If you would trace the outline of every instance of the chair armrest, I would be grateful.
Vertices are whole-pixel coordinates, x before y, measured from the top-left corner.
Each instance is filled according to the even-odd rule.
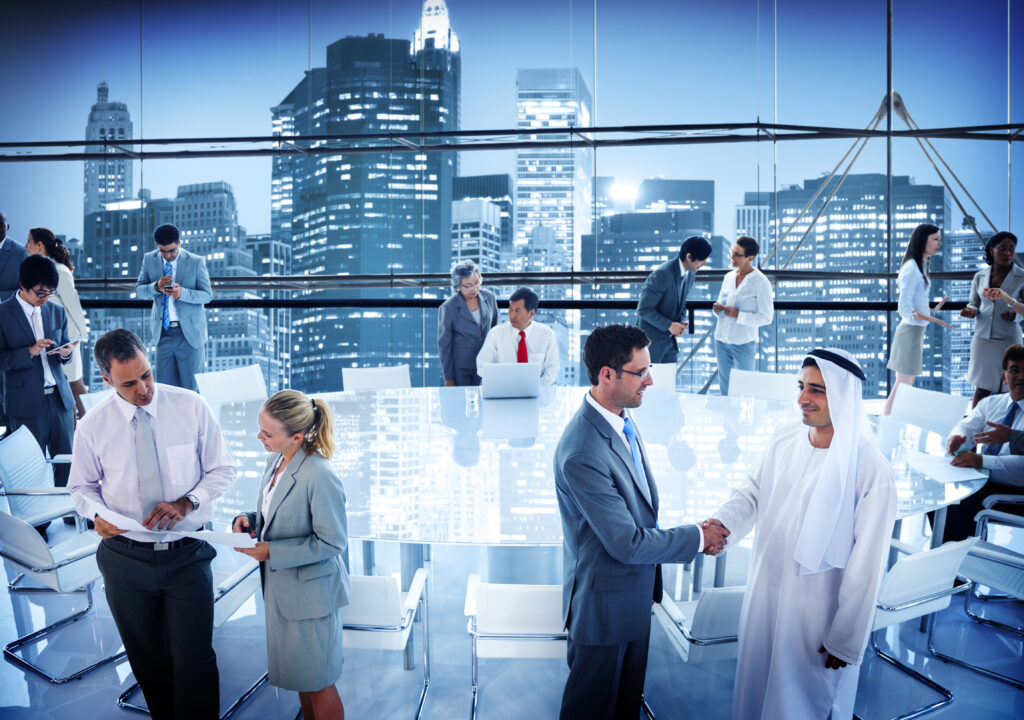
[[[1024,504],[1024,495],[1008,494],[997,494],[995,495],[991,495],[984,499],[982,504],[985,509],[991,509],[996,503],[1009,504]]]
[[[912,555],[923,551],[922,550],[897,539],[892,539],[890,542],[892,548],[898,552],[907,555]]]
[[[415,611],[420,599],[424,592],[427,575],[427,570],[423,568],[418,568],[413,578],[406,596],[403,612],[407,614],[410,610]]]
[[[469,576],[467,586],[464,611],[464,615],[470,617],[476,616],[477,594],[480,583],[480,574],[474,573]]]
[[[68,496],[69,492],[67,488],[26,488],[14,490],[0,490],[0,496]]]
[[[59,454],[45,460],[49,464],[70,464],[72,460],[72,454]]]
[[[992,522],[1019,528],[1024,528],[1024,517],[1000,511],[992,510],[983,510],[975,515],[976,527],[976,535],[981,538],[989,523]]]

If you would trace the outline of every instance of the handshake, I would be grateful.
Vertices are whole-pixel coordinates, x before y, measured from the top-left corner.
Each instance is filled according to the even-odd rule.
[[[727,542],[726,538],[730,535],[730,531],[716,518],[710,518],[700,523],[700,527],[703,534],[704,542],[703,553],[714,557],[724,549]]]

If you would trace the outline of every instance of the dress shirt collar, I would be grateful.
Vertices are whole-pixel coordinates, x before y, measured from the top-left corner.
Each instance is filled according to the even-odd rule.
[[[618,435],[625,438],[623,431],[625,420],[624,416],[613,413],[602,406],[592,395],[589,390],[586,394],[586,400],[592,407],[596,409]]]
[[[115,390],[114,395],[115,405],[127,424],[130,424],[134,417],[136,412],[137,406],[123,399]],[[151,417],[158,418],[157,408],[159,397],[159,383],[154,382],[153,398],[149,404],[143,407]]]
[[[15,294],[15,295],[26,316],[29,320],[30,328],[31,326],[31,317],[34,311],[37,307],[25,301],[21,296],[21,292],[20,288]]]

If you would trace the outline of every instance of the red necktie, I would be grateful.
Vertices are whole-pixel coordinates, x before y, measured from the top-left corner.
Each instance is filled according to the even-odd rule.
[[[528,355],[525,335],[525,331],[519,331],[520,338],[517,351],[517,363],[528,363]]]

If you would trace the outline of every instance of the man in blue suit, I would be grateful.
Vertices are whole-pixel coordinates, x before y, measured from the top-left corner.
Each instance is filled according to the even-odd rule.
[[[643,285],[638,303],[635,324],[649,336],[651,342],[649,351],[653,363],[676,363],[678,355],[676,338],[684,332],[688,324],[684,319],[686,312],[686,298],[692,286],[695,274],[706,262],[712,251],[710,243],[704,237],[692,236],[682,243],[678,256],[661,265],[650,274]]]
[[[10,226],[4,213],[0,212],[0,301],[8,300],[19,290],[19,270],[21,262],[28,256],[27,251],[23,245],[7,237],[7,233]],[[0,382],[0,425],[9,427],[10,423],[2,409],[3,405],[3,386]]]
[[[19,268],[19,291],[0,305],[0,366],[6,391],[4,406],[12,431],[26,425],[43,449],[53,456],[71,452],[74,427],[74,400],[63,366],[71,362],[73,345],[68,343],[67,323],[63,307],[47,302],[55,293],[59,279],[57,268],[49,258],[36,254],[22,261]],[[54,469],[54,482],[57,487],[67,486],[69,469],[68,463],[58,463]]]
[[[651,606],[662,598],[661,562],[689,562],[700,551],[715,554],[721,550],[728,531],[717,525],[688,525],[665,529],[657,528],[658,492],[643,443],[626,409],[640,406],[644,391],[652,385],[647,335],[636,327],[619,324],[596,328],[585,341],[584,362],[592,385],[580,408],[567,425],[555,451],[554,470],[563,534],[563,614],[568,632],[568,676],[562,698],[561,720],[610,718],[636,720],[641,708],[649,642]]]
[[[212,299],[212,291],[205,259],[180,248],[179,230],[173,225],[165,224],[153,231],[158,248],[145,255],[136,288],[137,298],[154,298],[150,321],[152,337],[158,339],[156,378],[158,382],[197,391],[195,376],[202,369],[204,348],[207,338],[207,325],[204,306]]]

